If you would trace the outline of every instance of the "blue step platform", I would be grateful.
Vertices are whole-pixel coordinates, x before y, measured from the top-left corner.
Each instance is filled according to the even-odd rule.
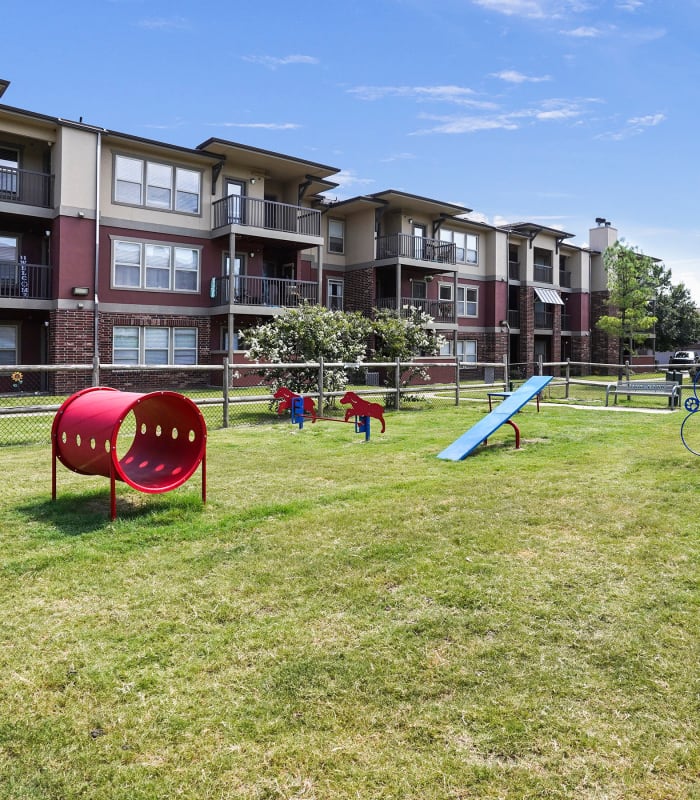
[[[488,414],[439,454],[438,458],[446,460],[458,461],[464,459],[499,428],[510,420],[510,418],[541,392],[552,380],[552,376],[536,376],[529,379]]]

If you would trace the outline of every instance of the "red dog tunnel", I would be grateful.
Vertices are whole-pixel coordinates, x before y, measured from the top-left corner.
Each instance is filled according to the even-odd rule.
[[[106,387],[92,387],[74,394],[65,401],[56,414],[52,428],[53,469],[52,498],[56,499],[56,460],[77,474],[109,476],[111,484],[111,518],[116,518],[115,480],[121,480],[140,492],[163,493],[183,485],[202,463],[202,501],[206,500],[206,425],[199,408],[188,398],[173,391],[159,391],[146,394],[126,392]]]

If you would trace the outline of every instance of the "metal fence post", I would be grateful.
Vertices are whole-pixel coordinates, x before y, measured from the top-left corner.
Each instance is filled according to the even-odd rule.
[[[322,413],[324,405],[324,361],[323,357],[319,358],[318,381],[318,408],[320,413]]]
[[[565,375],[566,379],[565,394],[565,398],[568,399],[570,394],[570,387],[571,367],[571,363],[570,358],[567,358]]]
[[[229,425],[230,397],[229,387],[231,379],[229,356],[225,356],[223,362],[223,384],[222,388],[223,392],[223,427],[228,429]]]
[[[509,365],[508,356],[506,353],[503,357],[504,373],[504,391],[511,391],[512,387],[510,386],[509,371]]]
[[[460,397],[460,359],[459,355],[455,355],[455,405],[459,407]]]
[[[401,372],[400,358],[396,358],[395,375],[395,400],[394,402],[395,410],[400,410],[400,406],[401,390],[400,386]]]

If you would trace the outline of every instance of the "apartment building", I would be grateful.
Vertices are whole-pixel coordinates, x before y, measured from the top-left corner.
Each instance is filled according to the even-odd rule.
[[[463,206],[392,190],[334,202],[328,199],[339,168],[216,138],[186,148],[0,104],[0,364],[91,364],[96,355],[103,364],[203,365],[244,359],[238,333],[304,302],[347,310],[425,308],[446,340],[445,352],[468,362],[503,360],[531,365],[536,358],[587,360],[592,356],[592,318],[606,291],[601,251],[616,240],[616,231],[608,225],[593,229],[590,248],[571,245],[572,234],[526,222],[501,228],[474,221]],[[51,376],[51,389],[65,390],[60,372]],[[207,372],[191,373],[191,382],[207,382]]]

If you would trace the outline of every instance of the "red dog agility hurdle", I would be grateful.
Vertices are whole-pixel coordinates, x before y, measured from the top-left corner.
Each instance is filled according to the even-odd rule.
[[[105,387],[93,387],[76,393],[64,402],[54,418],[52,429],[52,498],[56,500],[56,460],[77,474],[109,476],[111,492],[111,519],[116,517],[115,481],[119,480],[144,493],[163,493],[179,487],[189,479],[201,463],[202,467],[202,502],[206,501],[206,425],[199,408],[188,398],[172,391],[161,391],[145,394],[125,392]],[[124,440],[133,429],[133,440],[124,454],[120,452]],[[122,425],[131,414],[129,423],[119,438]]]

